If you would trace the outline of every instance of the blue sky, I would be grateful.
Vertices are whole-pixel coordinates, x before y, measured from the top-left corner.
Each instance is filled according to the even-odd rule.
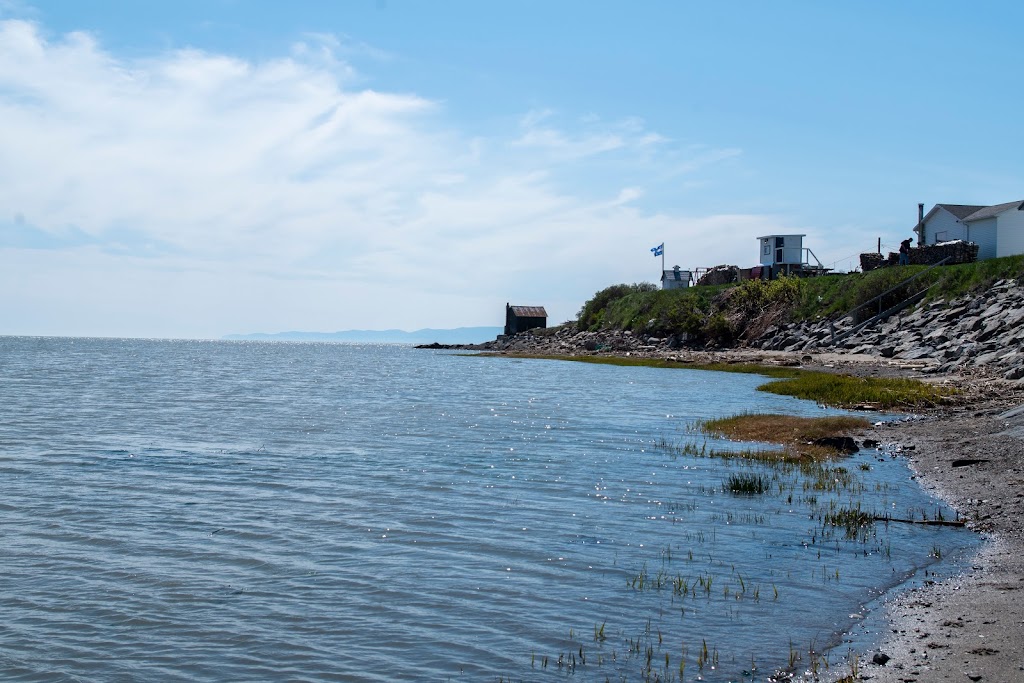
[[[593,292],[615,282],[656,281],[660,264],[648,248],[665,241],[667,265],[756,264],[759,234],[806,233],[806,243],[825,264],[847,270],[880,239],[890,249],[911,232],[918,202],[989,204],[1024,198],[1021,127],[1024,5],[1016,2],[419,2],[412,0],[245,2],[241,0],[0,2],[0,334],[215,337],[234,332],[501,325],[504,302],[546,306],[554,323],[571,318]]]

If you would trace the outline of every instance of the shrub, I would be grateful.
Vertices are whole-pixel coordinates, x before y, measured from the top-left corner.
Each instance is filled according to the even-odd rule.
[[[623,284],[613,285],[598,292],[584,304],[577,316],[577,325],[579,330],[595,330],[601,327],[604,321],[606,309],[612,302],[634,293],[658,291],[656,285],[649,283],[635,283],[631,285]]]

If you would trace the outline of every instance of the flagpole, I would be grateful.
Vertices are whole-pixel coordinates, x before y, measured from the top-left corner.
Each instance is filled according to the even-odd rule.
[[[662,256],[662,271],[660,275],[662,277],[664,276],[665,268],[665,256],[664,241],[662,244],[661,254]]]

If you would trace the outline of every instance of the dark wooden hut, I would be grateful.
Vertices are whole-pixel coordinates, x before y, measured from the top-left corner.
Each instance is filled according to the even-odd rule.
[[[504,331],[504,335],[510,335],[536,328],[546,328],[547,311],[541,306],[510,306],[507,302],[506,307],[506,321]]]

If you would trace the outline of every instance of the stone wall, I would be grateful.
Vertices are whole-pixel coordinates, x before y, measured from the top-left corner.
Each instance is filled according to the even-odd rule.
[[[983,292],[947,302],[935,302],[895,315],[879,325],[858,332],[832,345],[833,330],[838,338],[855,326],[849,317],[834,321],[795,323],[769,329],[750,345],[767,350],[803,351],[826,350],[873,355],[910,361],[922,361],[928,371],[944,373],[954,372],[961,368],[982,366],[1007,379],[1024,379],[1024,287],[1012,280],[1001,280]]]

